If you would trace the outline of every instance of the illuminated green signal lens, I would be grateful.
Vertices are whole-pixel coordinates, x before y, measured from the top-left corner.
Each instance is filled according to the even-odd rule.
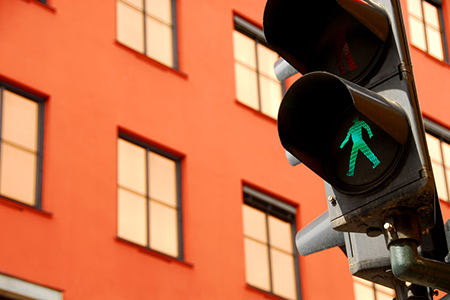
[[[341,118],[332,144],[330,148],[330,157],[328,173],[334,182],[332,183],[338,188],[356,193],[379,187],[381,182],[388,180],[395,170],[395,167],[401,158],[404,147],[369,119],[355,111],[352,113],[346,114]]]
[[[372,138],[373,134],[370,128],[366,122],[359,120],[358,116],[353,120],[353,124],[348,131],[346,138],[340,146],[340,148],[343,148],[347,142],[351,139],[353,143],[352,150],[350,155],[349,166],[349,170],[346,176],[353,177],[356,165],[356,161],[359,151],[363,153],[373,164],[373,169],[377,167],[380,162],[375,154],[371,150],[367,144],[364,140],[362,136],[362,129],[366,130],[370,138]]]

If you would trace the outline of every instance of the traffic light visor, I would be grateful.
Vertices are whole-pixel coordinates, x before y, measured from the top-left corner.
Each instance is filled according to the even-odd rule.
[[[267,42],[287,61],[302,74],[314,71],[326,71],[353,82],[362,82],[368,79],[368,75],[379,65],[386,49],[385,45],[389,32],[389,21],[383,8],[377,4],[361,0],[333,0],[311,1],[287,0],[269,0],[266,5],[264,16],[264,31]]]

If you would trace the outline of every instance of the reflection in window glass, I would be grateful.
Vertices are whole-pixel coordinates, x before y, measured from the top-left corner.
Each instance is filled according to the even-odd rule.
[[[287,253],[274,248],[271,248],[271,260],[272,282],[273,290],[274,294],[279,295],[285,298],[290,299],[295,299],[296,295],[296,285],[295,278],[294,259],[292,253]]]
[[[247,283],[251,286],[286,299],[297,299],[298,279],[296,273],[296,267],[295,256],[293,248],[293,228],[292,223],[295,219],[295,216],[288,213],[281,215],[272,215],[270,206],[262,204],[261,200],[257,200],[249,195],[245,195],[246,202],[242,207],[243,217],[245,257],[246,277]]]
[[[445,59],[442,35],[442,27],[439,14],[439,10],[440,8],[424,0],[407,0],[408,8],[411,43],[415,46],[440,60],[444,60]]]
[[[156,152],[156,149],[134,140],[121,137],[118,141],[118,236],[124,239],[134,243],[174,257],[183,258],[180,249],[180,233],[181,235],[179,188],[179,160]]]
[[[35,205],[36,173],[36,153],[31,152],[9,144],[6,141],[2,143],[0,161],[1,161],[0,174],[1,181],[0,182],[0,194],[12,199],[20,201],[31,206]]]
[[[177,203],[176,172],[176,162],[170,159],[158,154],[153,152],[148,152],[148,159],[150,168],[149,173],[148,183],[150,187],[150,198],[163,203],[172,207],[176,207]]]
[[[235,64],[236,97],[238,101],[275,119],[277,118],[278,110],[282,97],[282,84],[277,79],[274,72],[274,64],[278,58],[278,54],[267,47],[265,41],[259,36],[253,35],[248,32],[242,33],[246,30],[241,30],[237,24],[233,34],[233,40]]]
[[[123,44],[170,67],[177,69],[175,57],[176,50],[175,47],[175,23],[172,17],[174,8],[174,0],[116,0],[116,33],[118,41]]]
[[[268,254],[268,249],[267,245],[253,240],[247,237],[246,237],[244,241],[245,251],[245,262],[247,283],[253,286],[263,290],[270,291],[269,267]]]
[[[292,228],[290,223],[279,219],[269,215],[268,220],[269,236],[271,243],[272,247],[275,247],[287,253],[292,254],[293,252]]]
[[[355,300],[392,300],[395,296],[395,291],[392,289],[354,276],[353,278],[354,288]]]
[[[132,192],[124,188],[119,186],[118,193],[118,236],[140,245],[145,246],[147,245],[147,224],[146,207],[147,201],[145,197]]]
[[[178,257],[178,244],[177,229],[178,225],[177,220],[177,212],[176,208],[167,206],[157,201],[150,200],[149,213],[150,222],[149,226],[150,236],[150,247],[158,251],[163,252],[175,257]]]
[[[0,143],[0,195],[7,198],[40,208],[38,187],[39,171],[38,163],[40,165],[42,156],[39,150],[41,139],[39,127],[42,122],[39,118],[39,112],[43,104],[42,102],[36,102],[4,88],[0,86],[0,118],[1,122]]]

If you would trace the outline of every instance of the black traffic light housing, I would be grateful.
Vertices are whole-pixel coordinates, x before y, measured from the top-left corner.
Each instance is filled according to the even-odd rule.
[[[335,230],[367,233],[373,236],[381,233],[385,216],[393,209],[407,210],[419,215],[421,229],[431,228],[434,224],[434,204],[435,188],[430,161],[425,141],[424,131],[404,29],[399,1],[381,0],[308,0],[268,0],[264,16],[264,30],[267,41],[286,61],[304,75],[290,87],[281,104],[278,119],[278,128],[281,141],[285,149],[325,180],[331,224]]]

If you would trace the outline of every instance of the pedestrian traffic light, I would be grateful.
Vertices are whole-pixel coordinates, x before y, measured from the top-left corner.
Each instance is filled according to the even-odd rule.
[[[435,188],[428,151],[425,142],[423,123],[417,97],[412,69],[399,0],[267,0],[264,16],[264,31],[267,42],[282,58],[304,75],[289,88],[280,106],[278,118],[278,129],[281,142],[288,153],[296,158],[325,180],[329,214],[332,226],[335,230],[366,233],[373,237],[381,233],[385,215],[394,209],[405,209],[418,215],[422,229],[431,228],[434,223],[434,204]]]

